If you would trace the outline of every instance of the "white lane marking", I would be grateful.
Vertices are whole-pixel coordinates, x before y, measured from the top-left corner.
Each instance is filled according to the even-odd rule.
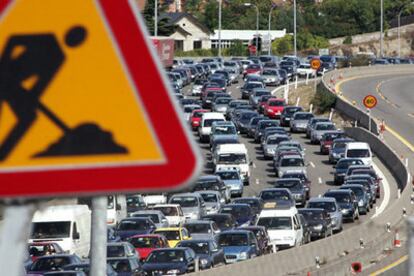
[[[371,216],[371,220],[372,219],[376,217],[382,213],[386,208],[390,200],[390,188],[388,180],[386,179],[384,174],[383,173],[373,161],[372,165],[374,169],[377,173],[380,178],[382,178],[382,188],[384,192],[384,198],[381,204],[378,208],[373,216]]]
[[[260,184],[259,179],[256,179],[256,184],[259,185]]]
[[[321,184],[323,183],[322,178],[320,176],[318,179],[318,183]]]
[[[315,165],[311,160],[310,164],[312,168],[315,168]]]
[[[236,86],[236,89],[239,89],[240,87],[241,86]]]
[[[256,168],[256,164],[254,162],[253,164],[253,168]]]

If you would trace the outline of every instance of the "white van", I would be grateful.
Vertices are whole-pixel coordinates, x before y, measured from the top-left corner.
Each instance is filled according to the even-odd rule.
[[[87,257],[89,253],[91,233],[91,212],[87,205],[61,205],[57,206],[50,206],[42,210],[36,211],[32,221],[32,233],[28,243],[37,242],[41,242],[45,241],[58,243],[64,251],[70,254],[75,254],[81,257]]]
[[[107,223],[109,227],[114,227],[123,219],[127,217],[127,207],[126,196],[124,195],[110,195],[108,196],[107,217]]]
[[[199,127],[198,132],[200,139],[201,142],[208,142],[210,137],[211,129],[213,122],[218,121],[225,121],[225,118],[223,113],[211,112],[207,112],[202,115],[201,122]]]
[[[275,202],[270,202],[265,204],[257,220],[256,225],[264,226],[267,230],[270,240],[271,244],[275,244],[278,249],[283,249],[292,247],[300,245],[303,243],[303,228],[302,228],[296,207],[291,207],[287,209],[277,208]]]
[[[369,144],[362,142],[351,142],[346,144],[344,157],[347,158],[357,158],[362,160],[365,166],[366,165],[371,165],[372,163],[372,153]]]
[[[251,164],[249,158],[248,152],[246,146],[243,144],[223,144],[218,146],[213,154],[213,162],[215,166],[215,171],[219,171],[225,169],[231,168],[235,168],[240,171],[240,175],[244,184],[247,185],[249,184],[250,174],[250,166]]]

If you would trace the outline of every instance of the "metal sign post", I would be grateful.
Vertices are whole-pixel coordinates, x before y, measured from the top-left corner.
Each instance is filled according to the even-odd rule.
[[[92,198],[92,208],[91,239],[90,262],[91,266],[90,275],[93,276],[97,276],[106,275],[107,243],[107,208],[108,200],[106,196]]]
[[[414,218],[412,217],[411,217],[407,219],[408,229],[408,248],[409,254],[408,266],[409,276],[414,276]]]
[[[27,242],[30,237],[32,218],[36,210],[36,206],[33,202],[29,204],[15,205],[10,205],[5,208],[3,226],[0,235],[0,267],[1,275],[7,271],[7,276],[20,276],[25,274],[23,264],[27,256]]]
[[[372,118],[371,117],[371,113],[370,109],[367,109],[368,117],[369,122],[368,127],[369,132],[371,132],[371,127],[372,121],[371,123]]]

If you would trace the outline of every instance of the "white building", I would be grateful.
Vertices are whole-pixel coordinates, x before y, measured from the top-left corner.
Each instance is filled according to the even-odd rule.
[[[221,30],[221,42],[222,48],[227,48],[231,47],[235,40],[241,40],[246,47],[249,43],[256,35],[256,30]],[[284,37],[286,34],[286,29],[281,30],[271,30],[270,32],[271,40],[274,41],[275,39]],[[210,35],[211,42],[212,48],[218,48],[218,29],[213,32],[215,33]],[[269,34],[269,30],[258,30],[259,36],[266,40]]]
[[[168,37],[175,39],[175,49],[182,51],[189,51],[197,49],[211,49],[211,42],[210,37],[211,33],[209,29],[198,21],[195,17],[190,14],[178,12],[179,13],[164,13],[160,15],[160,20],[164,18],[168,18],[170,25],[176,25],[176,31]]]

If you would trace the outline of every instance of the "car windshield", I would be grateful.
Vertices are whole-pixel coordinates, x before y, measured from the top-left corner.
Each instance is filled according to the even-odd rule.
[[[193,249],[193,251],[197,254],[209,254],[209,244],[206,242],[183,242],[185,243],[180,243],[179,247],[187,247]]]
[[[334,202],[326,201],[321,201],[317,202],[309,202],[308,205],[309,208],[320,208],[325,210],[329,212],[335,212],[336,210],[336,206]]]
[[[171,263],[171,262],[175,263],[180,262],[184,262],[185,258],[184,257],[184,251],[182,250],[163,250],[161,251],[153,251],[150,255],[148,259],[145,261],[148,263]]]
[[[269,145],[276,145],[280,143],[281,141],[285,141],[289,139],[288,137],[283,136],[279,136],[277,137],[269,137],[266,144]]]
[[[255,93],[255,97],[259,97],[264,95],[268,95],[271,93],[267,91],[256,91]]]
[[[118,230],[126,231],[133,230],[145,230],[149,229],[149,225],[146,220],[130,220],[126,219],[128,220],[122,220],[118,225]]]
[[[269,101],[268,104],[270,106],[283,106],[285,105],[284,101]]]
[[[220,186],[219,182],[217,182],[218,180],[207,181],[203,180],[196,183],[193,189],[195,191],[212,190],[216,191],[220,191]]]
[[[132,271],[131,266],[131,265],[128,259],[123,259],[121,260],[115,259],[111,260],[108,260],[108,262],[115,271],[115,272],[120,273],[125,273],[130,272]]]
[[[279,126],[279,122],[277,121],[263,121],[265,122],[260,122],[259,129],[263,130],[264,129],[270,127],[275,127]]]
[[[33,265],[30,270],[33,271],[55,271],[62,270],[62,267],[71,263],[69,258],[65,257],[52,257],[50,258],[44,258],[36,260],[36,261]]]
[[[225,206],[221,209],[220,213],[225,213],[233,215],[236,219],[241,217],[245,217],[250,215],[250,211],[249,207],[245,206]]]
[[[152,209],[159,210],[166,216],[178,216],[178,211],[176,207],[163,207],[160,206],[156,207],[152,207],[154,208]]]
[[[315,129],[318,130],[335,130],[335,126],[332,124],[317,124]]]
[[[286,191],[263,191],[260,197],[264,200],[266,201],[271,200],[286,200],[284,201],[290,200],[290,197],[288,192]]]
[[[297,178],[303,180],[301,181],[306,181],[306,176],[303,174],[299,173],[295,174],[297,173],[286,173],[288,174],[284,174],[283,177],[284,178]]]
[[[352,149],[347,151],[347,157],[356,158],[363,158],[370,157],[370,155],[369,150],[365,149]]]
[[[160,245],[159,238],[153,237],[133,237],[128,240],[133,246],[135,248],[158,248],[162,247]]]
[[[198,206],[198,202],[196,197],[192,196],[187,196],[185,197],[179,196],[172,198],[170,203],[174,204],[178,204],[182,207],[196,207]]]
[[[360,160],[340,160],[337,164],[336,168],[339,169],[347,169],[349,166],[354,165],[361,165],[363,162]]]
[[[345,148],[347,143],[343,142],[336,142],[333,144],[333,148],[336,149],[343,149]]]
[[[203,85],[205,82],[206,81],[201,79],[197,79],[194,81],[194,85]]]
[[[107,257],[111,258],[112,257],[125,257],[125,250],[123,245],[108,245],[107,248]]]
[[[259,115],[256,114],[258,113],[252,112],[245,112],[247,113],[242,113],[240,117],[240,120],[245,120],[243,121],[249,120],[254,117]]]
[[[221,247],[232,246],[247,246],[248,244],[248,238],[246,234],[239,234],[233,233],[230,233],[226,234],[221,234],[218,239],[218,243]]]
[[[162,235],[168,240],[181,240],[180,237],[180,232],[177,230],[158,230],[157,229],[156,234]]]
[[[332,62],[332,57],[330,56],[321,56],[320,59],[322,62]]]
[[[304,165],[303,159],[299,158],[284,158],[283,160],[282,158],[281,165],[283,167],[303,167]]]
[[[31,236],[32,239],[47,239],[66,238],[70,236],[71,221],[56,221],[54,222],[34,222],[33,224],[33,228]]]
[[[308,120],[313,117],[313,114],[299,113],[300,114],[296,114],[294,117],[294,120]]]
[[[146,218],[150,218],[152,222],[157,223],[159,223],[159,218],[157,214],[153,214],[149,213],[148,214],[144,213],[142,214],[134,214],[131,216],[135,217]]]
[[[260,83],[255,83],[251,82],[246,85],[246,89],[262,88],[263,88],[263,85]]]
[[[233,126],[216,126],[214,129],[214,134],[221,135],[226,135],[237,134],[237,131],[235,127]]]
[[[335,198],[338,203],[350,203],[351,201],[350,197],[349,196],[349,195],[341,193],[328,193],[324,196],[329,197]]]
[[[40,244],[33,244],[29,245],[28,250],[29,248],[29,254],[34,257],[38,257],[46,255],[50,255],[50,253],[60,253],[61,251],[62,250],[55,245],[55,244],[42,243]]]
[[[222,180],[239,180],[240,178],[239,173],[236,171],[220,171],[216,173]]]
[[[272,70],[264,70],[262,74],[262,75],[271,76],[277,76],[277,72]]]
[[[213,203],[218,202],[218,200],[217,195],[213,194],[203,193],[200,195],[202,196],[204,201],[209,203]]]
[[[196,233],[210,233],[211,231],[210,225],[206,223],[195,223],[193,224],[185,224],[184,226],[191,234]]]
[[[248,67],[248,69],[260,69],[260,65],[254,64],[250,64]]]
[[[218,164],[244,164],[247,162],[246,159],[246,155],[244,154],[220,154],[218,160]]]
[[[215,122],[220,122],[225,120],[221,119],[207,119],[205,120],[204,121],[204,127],[211,127],[214,121]]]
[[[353,188],[347,188],[353,191],[357,197],[360,197],[364,195],[364,190],[360,188],[357,187]]]
[[[191,113],[194,109],[198,109],[201,107],[199,106],[185,106],[184,108],[184,112],[187,113]]]
[[[297,190],[302,188],[300,181],[292,180],[280,180],[276,182],[276,185],[281,188],[285,188]]]
[[[219,98],[215,100],[215,104],[220,104],[224,105],[229,103],[229,102],[233,100],[230,98]]]
[[[296,64],[292,61],[284,61],[279,64],[282,66],[292,66]]]
[[[194,112],[193,117],[197,118],[201,118],[203,114],[204,113],[206,112],[196,111],[198,112]]]
[[[308,210],[301,210],[298,212],[304,216],[306,220],[320,220],[324,218],[323,213],[322,211]]]
[[[287,114],[292,115],[295,113],[300,111],[300,108],[288,108],[286,109],[285,109]]]
[[[267,229],[274,230],[291,230],[292,228],[292,221],[291,217],[262,217],[258,219],[257,225],[263,226]]]

